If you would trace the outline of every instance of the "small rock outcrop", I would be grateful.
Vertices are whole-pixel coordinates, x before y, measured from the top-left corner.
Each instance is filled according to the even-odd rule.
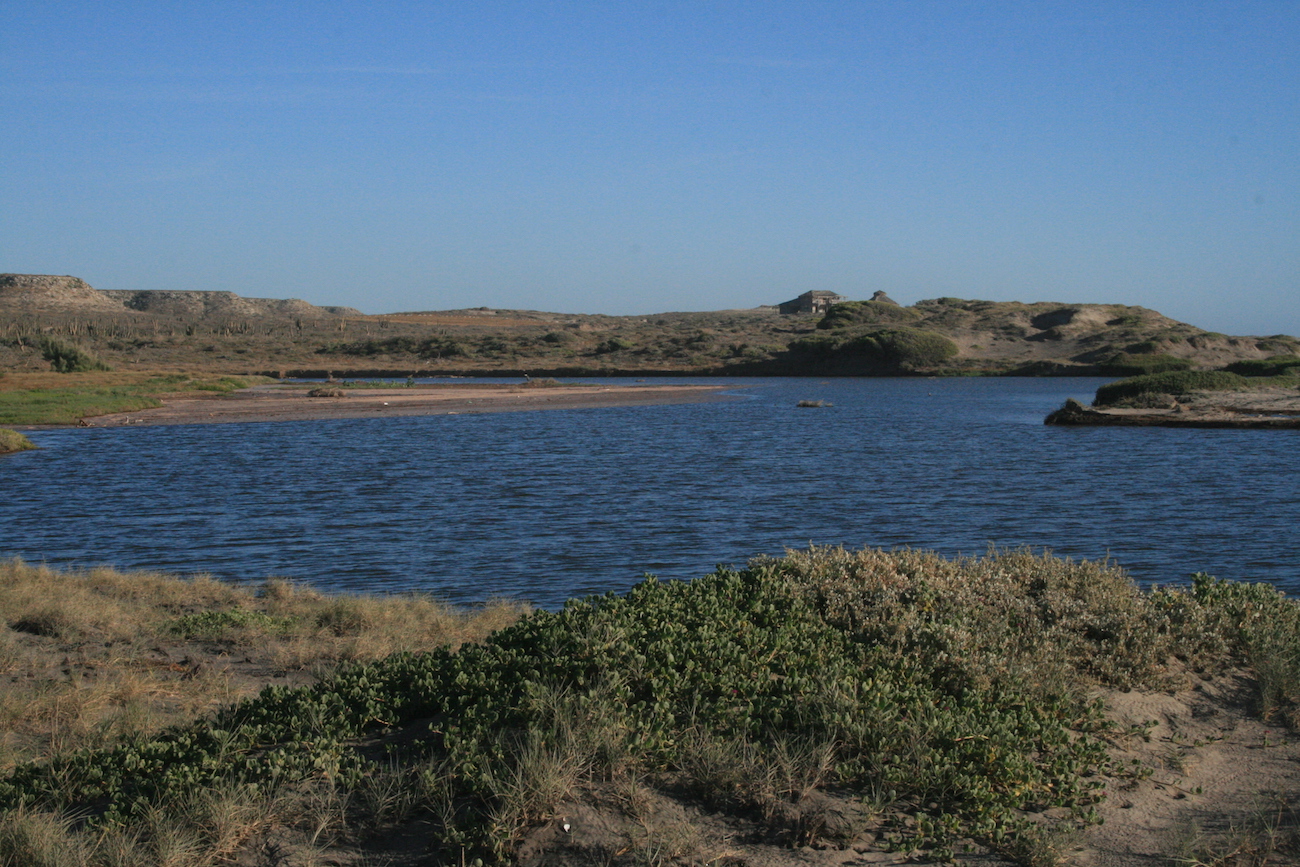
[[[1112,423],[1109,416],[1087,407],[1074,398],[1068,398],[1063,406],[1049,414],[1043,422],[1048,425],[1092,425]]]

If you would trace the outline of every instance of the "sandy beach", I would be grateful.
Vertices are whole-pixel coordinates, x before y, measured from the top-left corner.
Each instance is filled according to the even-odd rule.
[[[93,427],[291,421],[402,416],[416,416],[693,403],[723,399],[721,385],[553,385],[454,383],[391,388],[344,388],[334,390],[344,396],[314,397],[309,394],[320,385],[268,385],[210,397],[163,398],[163,407],[94,417],[84,420],[81,425]]]

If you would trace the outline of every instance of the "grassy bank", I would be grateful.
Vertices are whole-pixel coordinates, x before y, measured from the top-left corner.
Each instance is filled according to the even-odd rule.
[[[219,394],[246,387],[264,378],[203,375],[100,371],[73,373],[12,373],[0,379],[0,425],[74,424],[81,419],[113,413],[134,411],[161,406],[161,397],[172,395]]]
[[[22,434],[12,430],[0,428],[0,455],[21,451],[37,448],[27,437]]]
[[[1097,407],[1131,407],[1144,408],[1168,406],[1172,401],[1200,393],[1256,391],[1267,389],[1294,389],[1300,387],[1300,359],[1291,356],[1268,359],[1250,364],[1240,363],[1229,365],[1228,369],[1213,371],[1171,371],[1133,376],[1098,387],[1093,405]]]
[[[50,761],[82,750],[106,747],[147,736],[252,695],[271,682],[313,682],[344,662],[375,661],[391,654],[476,641],[524,613],[516,604],[501,604],[474,611],[458,611],[424,596],[330,596],[276,579],[257,586],[238,586],[204,577],[185,579],[159,573],[124,573],[105,568],[68,572],[11,560],[0,563],[0,667],[11,678],[0,699],[0,769],[8,770],[35,761]]]
[[[275,583],[255,593],[211,582],[93,572],[70,576],[10,563],[3,586],[9,660],[21,660],[33,647],[122,646],[108,655],[140,663],[61,666],[54,684],[13,702],[7,727],[11,772],[0,785],[0,863],[208,865],[260,847],[295,853],[295,864],[350,846],[377,849],[415,833],[426,855],[452,864],[500,860],[548,845],[564,863],[635,864],[708,861],[689,825],[660,807],[669,800],[752,821],[775,843],[845,845],[866,839],[878,847],[947,857],[966,848],[991,849],[1029,864],[1050,848],[1040,814],[1062,828],[1094,821],[1101,776],[1141,772],[1112,765],[1107,746],[1118,734],[1091,698],[1099,688],[1166,687],[1228,664],[1254,665],[1260,712],[1294,725],[1300,698],[1300,614],[1271,588],[1198,578],[1188,590],[1141,591],[1115,568],[1017,552],[954,561],[923,553],[815,549],[716,573],[688,584],[645,581],[624,596],[598,597],[521,618],[508,608],[471,617],[419,601],[322,597]],[[187,689],[206,674],[163,676],[172,716],[141,723],[145,711],[119,712],[109,683],[119,669],[152,684],[152,648],[159,641],[220,648],[311,676],[275,681],[252,699],[206,689],[187,699]],[[581,804],[601,814],[609,837],[598,850],[567,848],[554,823]],[[89,704],[108,713],[39,733],[37,722]],[[75,587],[78,603],[51,600],[53,582]],[[90,668],[108,691],[82,694]],[[511,623],[475,644],[474,627]],[[52,742],[70,728],[86,732],[81,742]]]

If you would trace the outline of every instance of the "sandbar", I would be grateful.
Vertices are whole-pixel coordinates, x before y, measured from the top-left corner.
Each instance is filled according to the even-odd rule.
[[[322,385],[276,384],[249,388],[226,395],[163,397],[163,407],[87,418],[80,423],[86,427],[237,423],[421,416],[563,409],[577,409],[694,403],[727,399],[721,392],[731,386],[709,385],[636,385],[451,383],[390,388],[340,388],[341,397],[311,397],[309,391]]]

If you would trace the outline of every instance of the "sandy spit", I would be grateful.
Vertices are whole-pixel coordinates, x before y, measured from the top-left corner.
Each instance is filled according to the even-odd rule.
[[[275,385],[254,387],[225,396],[164,398],[162,407],[84,419],[80,426],[92,427],[290,421],[436,415],[692,403],[725,399],[720,385],[582,385],[536,386],[496,384],[440,384],[393,388],[342,389],[343,397],[309,397],[311,387]]]

